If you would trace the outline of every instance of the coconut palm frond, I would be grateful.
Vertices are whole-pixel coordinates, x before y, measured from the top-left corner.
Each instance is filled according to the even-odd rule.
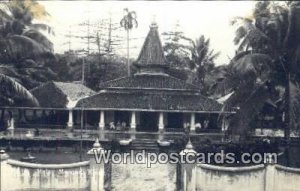
[[[261,48],[267,44],[273,45],[272,39],[268,36],[260,29],[253,24],[253,21],[245,18],[240,18],[240,17],[236,19],[240,22],[236,22],[233,24],[239,24],[239,26],[236,31],[236,35],[234,41],[235,44],[237,45],[245,39],[250,46],[254,48]]]
[[[53,43],[44,35],[40,32],[36,30],[29,30],[25,32],[24,31],[23,36],[26,36],[34,40],[45,47],[49,52],[53,52]]]
[[[218,58],[221,54],[221,52],[219,52],[215,53],[213,49],[211,52],[211,55],[209,55],[208,60],[212,61]]]
[[[214,89],[214,93],[219,96],[224,96],[231,92],[235,90],[235,88],[239,85],[240,81],[240,80],[237,75],[234,75],[230,70],[229,72],[227,68],[227,71],[219,77],[218,78],[216,83],[213,88]]]
[[[17,72],[15,67],[7,65],[0,65],[0,74],[8,76],[15,78],[19,77],[18,76]]]
[[[40,30],[47,31],[48,34],[55,35],[55,33],[53,29],[53,28],[46,24],[38,23],[34,23],[36,24],[32,24],[31,23],[30,28],[35,30],[38,31]]]
[[[12,15],[10,13],[4,6],[0,6],[0,18],[2,19],[0,19],[2,23],[5,22],[12,21],[13,19]]]
[[[266,78],[269,73],[273,63],[272,59],[268,54],[258,53],[252,53],[249,51],[245,52],[243,52],[235,56],[232,60],[230,64],[230,65],[234,71],[235,71],[241,76],[252,74]]]
[[[134,27],[137,28],[138,26],[137,18],[136,13],[137,12],[133,11],[129,12],[127,8],[125,9],[124,9],[126,13],[123,18],[122,18],[120,22],[120,26],[124,28],[126,30],[130,30],[134,28]]]
[[[3,95],[5,96],[13,100],[14,100],[14,104],[15,104],[21,100],[22,100],[28,103],[33,106],[38,106],[39,104],[36,98],[25,88],[19,83],[12,78],[2,74],[0,74],[0,84],[1,90],[0,90],[2,97]]]
[[[3,40],[4,45],[6,48],[6,53],[7,54],[3,55],[10,58],[6,58],[11,61],[18,62],[25,59],[31,58],[31,59],[36,61],[38,60],[42,61],[45,55],[50,54],[52,53],[50,51],[41,44],[34,40],[26,36],[18,35],[13,35]]]

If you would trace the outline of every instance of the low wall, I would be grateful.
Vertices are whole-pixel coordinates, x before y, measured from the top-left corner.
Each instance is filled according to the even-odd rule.
[[[197,176],[196,181],[196,186],[197,190],[204,191],[217,191],[215,190],[230,191],[240,190],[247,191],[264,191],[264,176],[265,172],[264,165],[260,165],[251,167],[238,167],[240,168],[232,167],[221,167],[209,165],[202,164],[197,166],[196,175]]]
[[[71,190],[84,190],[90,187],[89,180],[89,161],[69,164],[52,165],[50,164],[37,164],[22,162],[14,160],[7,160],[1,162],[1,190],[9,191],[18,190],[28,190],[32,191],[37,190]]]
[[[195,183],[195,186],[187,186],[182,190],[187,191],[215,191],[219,190],[226,191],[235,191],[239,190],[248,191],[298,191],[300,187],[300,169],[294,168],[285,167],[280,165],[271,164],[259,165],[248,167],[223,167],[211,165],[203,164],[199,164],[193,167],[196,169],[196,173],[192,173],[191,175],[196,180],[189,183]]]
[[[293,168],[285,167],[280,165],[276,165],[275,167],[274,180],[274,186],[273,190],[276,191],[298,191],[300,188],[300,169],[298,168]]]

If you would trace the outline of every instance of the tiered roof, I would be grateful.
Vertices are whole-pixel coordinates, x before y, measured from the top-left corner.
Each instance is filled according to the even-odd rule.
[[[162,111],[185,112],[221,112],[221,104],[220,104],[214,100],[207,98],[201,95],[197,86],[187,83],[184,81],[168,75],[165,70],[168,66],[165,59],[161,42],[159,36],[157,25],[155,23],[150,26],[150,30],[145,40],[143,47],[135,64],[138,68],[138,72],[132,76],[118,79],[110,81],[100,84],[101,91],[91,97],[85,98],[79,101],[76,106],[92,109],[97,109],[139,111]]]

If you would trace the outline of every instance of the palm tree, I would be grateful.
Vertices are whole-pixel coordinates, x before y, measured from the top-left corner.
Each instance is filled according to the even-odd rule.
[[[282,115],[282,120],[285,124],[285,137],[288,139],[290,135],[290,128],[296,128],[300,126],[299,112],[300,101],[299,81],[300,72],[299,68],[300,50],[300,38],[299,34],[300,28],[300,7],[298,2],[278,3],[280,2],[257,2],[253,14],[253,18],[235,18],[231,24],[238,26],[234,42],[238,47],[236,55],[231,61],[228,67],[228,72],[226,78],[218,84],[217,92],[223,90],[232,94],[230,98],[225,102],[225,107],[235,107],[240,108],[231,122],[232,131],[244,136],[247,133],[250,127],[249,125],[253,118],[262,108],[266,101],[274,102],[275,100],[282,99],[284,103],[284,111]]]
[[[215,50],[211,49],[210,46],[210,38],[206,39],[203,34],[195,41],[191,41],[192,45],[190,50],[191,52],[191,60],[190,65],[191,69],[195,71],[197,75],[197,80],[203,87],[205,84],[205,79],[207,74],[208,74],[214,69],[215,65],[215,60],[220,54],[220,52],[215,52]]]
[[[34,107],[39,106],[39,104],[36,98],[24,87],[13,78],[3,74],[3,68],[0,67],[0,106],[17,106],[30,107]],[[5,122],[4,121],[4,117],[5,109],[3,108],[1,109],[0,122],[0,128],[1,130],[4,126]],[[4,70],[5,72],[5,67]]]
[[[138,25],[136,13],[135,11],[129,11],[128,8],[124,8],[125,14],[120,23],[121,27],[123,27],[127,32],[127,62],[128,72],[128,76],[130,76],[130,67],[129,50],[129,34],[133,27],[137,28]]]
[[[14,77],[24,84],[28,88],[32,88],[49,79],[55,79],[55,74],[49,67],[57,60],[53,54],[53,44],[48,39],[48,38],[39,31],[41,29],[46,30],[51,33],[53,33],[52,28],[44,24],[32,23],[33,19],[43,19],[49,15],[41,5],[34,0],[21,1],[15,0],[9,0],[11,1],[0,2],[0,57],[1,67],[7,66],[5,70],[11,70],[11,73],[19,74]]]

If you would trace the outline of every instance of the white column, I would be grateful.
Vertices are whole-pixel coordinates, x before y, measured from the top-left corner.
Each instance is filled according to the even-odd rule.
[[[69,127],[73,127],[73,123],[74,125],[73,120],[73,112],[70,108],[69,113],[69,117],[67,125]]]
[[[105,126],[105,115],[104,111],[100,111],[100,114],[99,127],[102,131],[103,130]]]
[[[95,152],[98,154],[104,154],[105,152],[105,151],[101,146],[98,139],[97,139],[95,143],[93,144],[93,148],[91,149],[87,152],[87,156],[89,157],[89,174],[90,186],[90,190],[97,191],[104,191],[105,189],[104,187],[105,185],[104,180],[105,182],[104,173],[104,167],[105,163],[102,161],[100,161],[100,163],[97,162],[95,156]]]
[[[8,130],[14,130],[15,126],[14,128],[14,124],[15,122],[13,116],[8,122]]]
[[[158,124],[159,130],[163,130],[164,128],[164,117],[163,112],[160,112],[159,115],[159,123]]]
[[[136,112],[133,111],[131,114],[131,122],[130,126],[132,130],[135,130],[136,128]]]
[[[265,191],[272,191],[277,189],[275,189],[276,185],[275,180],[276,168],[273,160],[272,159],[272,155],[269,154],[269,156],[267,156],[267,161],[263,161],[266,163],[266,171],[264,181],[265,179]]]
[[[190,129],[191,131],[195,131],[195,113],[191,113],[190,125]]]
[[[14,114],[14,110],[13,110],[9,113],[11,113],[11,117],[8,121],[8,130],[13,130],[15,128],[14,124],[15,126]]]

